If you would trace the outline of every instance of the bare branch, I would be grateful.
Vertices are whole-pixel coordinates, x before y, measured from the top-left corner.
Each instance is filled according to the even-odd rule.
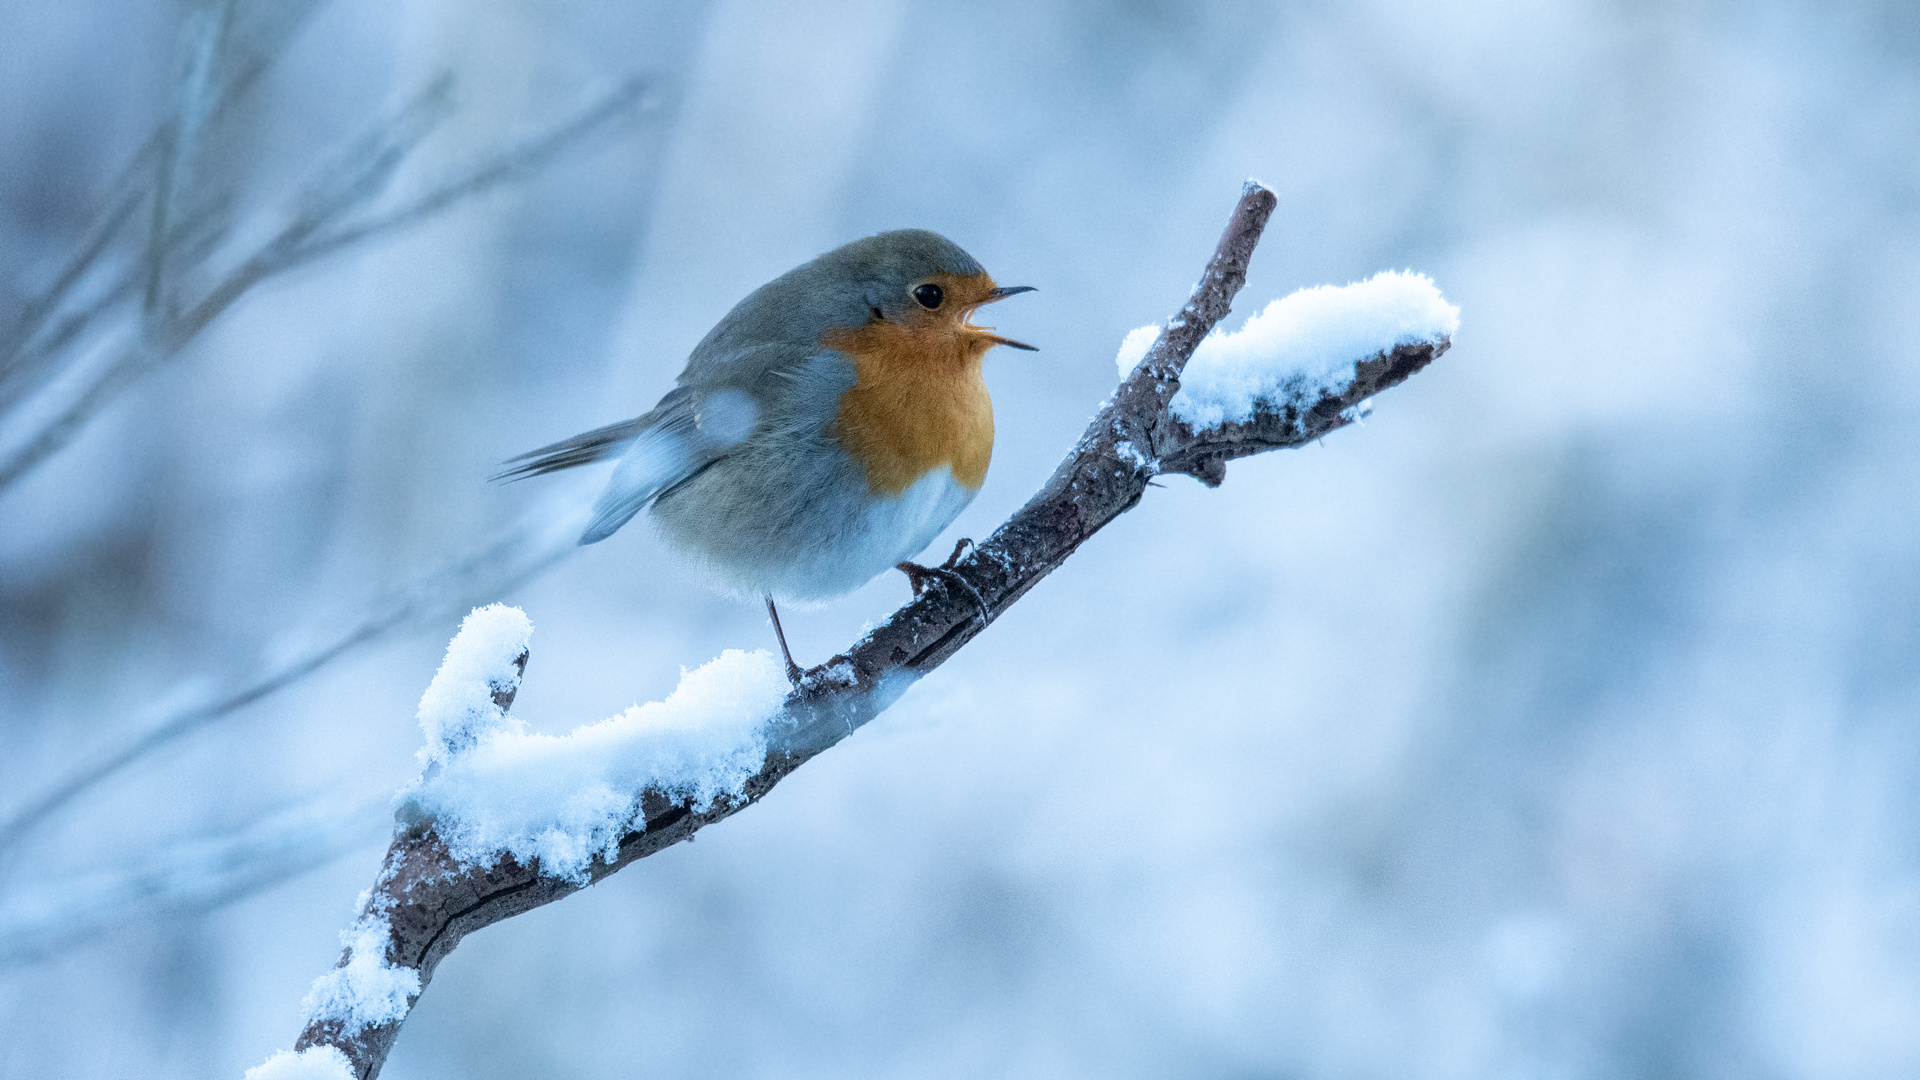
[[[141,341],[129,346],[115,359],[104,366],[68,405],[40,425],[23,444],[0,456],[0,490],[4,490],[72,440],[98,410],[168,356]]]
[[[381,194],[405,158],[447,114],[449,83],[444,77],[389,120],[350,145],[325,168],[297,201],[288,222],[274,237],[229,272],[200,299],[87,378],[67,404],[42,421],[13,448],[0,455],[0,491],[6,488],[68,444],[98,411],[153,368],[171,358],[259,281],[348,247],[411,227],[499,184],[547,167],[619,116],[646,104],[649,79],[634,77],[571,120],[499,154],[467,173],[396,209],[328,234],[326,230]],[[155,271],[148,267],[149,295]]]
[[[169,355],[181,348],[256,283],[291,266],[304,242],[337,218],[380,196],[407,156],[451,113],[452,77],[444,73],[394,115],[352,142],[324,166],[296,199],[290,219],[275,236],[218,282],[203,299],[169,322],[164,331]]]
[[[84,279],[153,190],[156,168],[166,141],[170,120],[152,132],[111,186],[103,208],[47,288],[23,306],[8,331],[0,337],[0,385],[13,378],[22,360],[20,355],[79,282]],[[222,49],[214,66],[219,89],[208,123],[215,121],[249,92],[324,0],[288,0],[278,3],[249,6],[246,30],[237,36],[247,41],[247,46]]]
[[[293,254],[289,266],[320,257],[343,247],[412,226],[457,202],[482,193],[502,183],[534,173],[567,152],[612,121],[646,105],[649,94],[657,90],[656,79],[636,75],[594,103],[574,119],[493,156],[460,177],[447,182],[401,206],[371,218],[311,239]]]
[[[216,694],[174,708],[120,745],[69,773],[20,806],[0,826],[0,854],[18,846],[43,822],[86,792],[162,747],[209,726],[315,672],[358,647],[406,629],[444,620],[477,602],[508,592],[577,550],[575,540],[581,523],[580,512],[591,501],[577,487],[559,490],[528,511],[500,537],[385,596],[343,630],[321,636],[320,641]]]
[[[83,305],[72,310],[22,350],[11,372],[0,378],[0,415],[40,392],[61,373],[59,364],[63,351],[73,347],[86,333],[107,328],[106,314],[133,296],[140,285],[140,268],[136,266],[119,267],[108,286]],[[230,208],[224,199],[212,199],[210,205],[175,223],[170,243],[173,263],[186,266],[197,265],[209,257],[224,238]]]
[[[183,916],[213,910],[314,868],[351,851],[373,845],[390,818],[388,796],[345,803],[324,799],[262,817],[232,834],[194,838],[167,845],[129,867],[21,889],[0,902],[0,965],[14,965],[56,958],[81,941],[143,915]]]
[[[1445,349],[1445,344],[1403,347],[1359,365],[1353,382],[1326,389],[1312,403],[1270,405],[1242,430],[1196,432],[1174,420],[1168,408],[1192,351],[1228,310],[1275,201],[1271,192],[1250,182],[1191,300],[1089,425],[1087,432],[1041,490],[956,568],[965,585],[943,582],[911,601],[850,649],[816,670],[783,703],[764,764],[735,800],[723,796],[706,806],[650,788],[638,799],[645,825],[620,837],[614,859],[596,856],[587,873],[594,882],[754,803],[792,770],[861,727],[971,639],[1100,528],[1136,504],[1162,465],[1121,443],[1159,446],[1180,465],[1219,482],[1226,458],[1310,441],[1346,424],[1364,399],[1408,377]],[[429,820],[412,820],[394,840],[362,914],[386,928],[383,963],[417,972],[421,989],[465,934],[568,895],[583,886],[503,855],[486,865],[466,864],[454,857]],[[404,1017],[362,1029],[339,1019],[310,1020],[295,1049],[332,1046],[346,1053],[359,1080],[373,1080],[404,1023]]]
[[[0,341],[0,386],[15,376],[21,364],[20,353],[64,300],[72,288],[87,274],[121,229],[135,215],[142,193],[132,184],[130,175],[114,186],[122,191],[89,228],[46,290],[24,305],[9,332]],[[144,173],[158,145],[158,135],[128,170],[129,174]]]
[[[192,177],[203,130],[212,113],[215,74],[232,25],[235,0],[220,0],[216,3],[202,3],[189,9],[179,90],[172,117],[163,129],[152,199],[148,241],[144,255],[145,287],[143,324],[146,337],[158,340],[176,313],[171,267],[172,219],[179,205],[191,199]]]

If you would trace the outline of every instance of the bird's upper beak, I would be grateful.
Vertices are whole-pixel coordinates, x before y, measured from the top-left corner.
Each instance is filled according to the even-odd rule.
[[[1035,287],[1029,286],[995,287],[981,303],[982,305],[996,302],[1018,294],[1035,291]],[[1011,339],[982,331],[982,336],[998,344],[1028,351],[1038,351],[1036,347]]]

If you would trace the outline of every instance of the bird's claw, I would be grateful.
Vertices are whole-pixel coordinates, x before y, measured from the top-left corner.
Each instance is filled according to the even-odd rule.
[[[939,569],[949,571],[953,570],[967,549],[977,547],[970,538],[961,538],[957,543],[952,553],[941,565]]]
[[[976,605],[983,625],[991,621],[991,613],[984,599],[972,583],[954,569],[966,548],[974,545],[970,539],[962,539],[946,562],[937,567],[924,566],[910,562],[901,562],[895,567],[908,577],[915,598],[921,597],[934,579],[942,581],[963,591]]]

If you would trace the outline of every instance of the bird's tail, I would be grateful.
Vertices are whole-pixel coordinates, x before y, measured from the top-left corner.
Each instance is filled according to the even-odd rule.
[[[557,442],[509,459],[501,470],[488,479],[497,482],[509,482],[583,465],[622,453],[653,422],[650,415],[606,426]]]
[[[722,389],[704,395],[697,410],[693,392],[682,386],[670,391],[651,412],[635,419],[597,429],[513,458],[492,479],[510,481],[582,465],[616,455],[621,459],[592,510],[592,518],[578,543],[592,544],[614,533],[655,498],[699,474],[752,432],[760,414],[758,404],[742,390]]]

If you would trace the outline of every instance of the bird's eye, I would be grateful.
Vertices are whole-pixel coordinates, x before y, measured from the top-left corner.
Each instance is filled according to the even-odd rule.
[[[911,293],[919,304],[928,309],[937,309],[943,301],[944,295],[942,288],[936,284],[928,283],[917,286]]]

